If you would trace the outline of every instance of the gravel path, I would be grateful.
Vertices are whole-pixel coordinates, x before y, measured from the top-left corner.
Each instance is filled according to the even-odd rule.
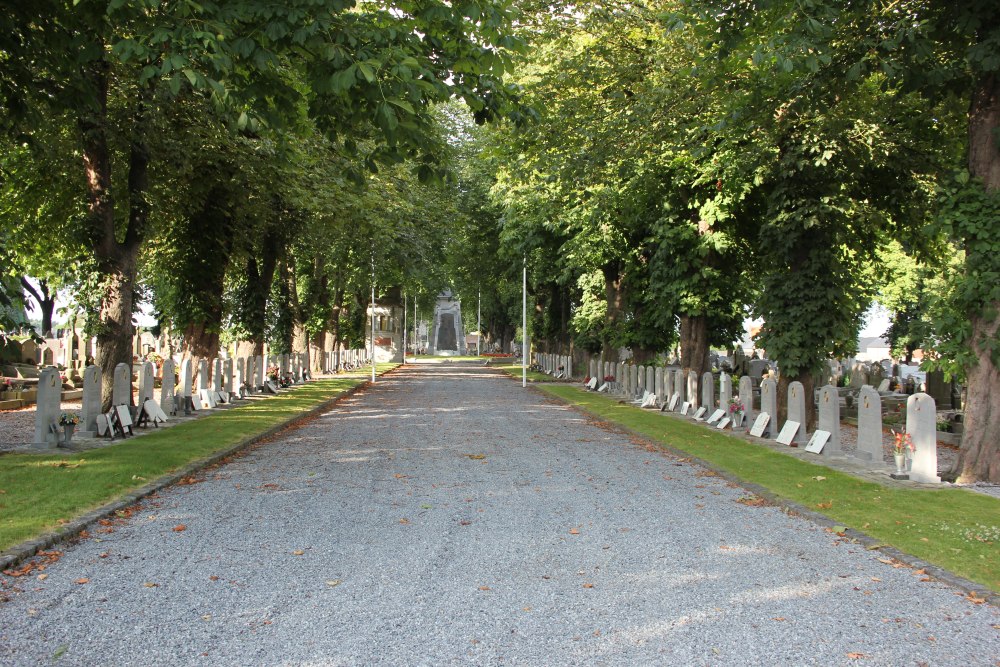
[[[0,605],[0,663],[19,665],[447,665],[746,665],[993,665],[1000,654],[1000,611],[971,603],[951,588],[923,577],[773,507],[754,506],[750,494],[682,460],[654,452],[494,372],[469,364],[426,364],[393,373],[333,411],[207,474],[204,482],[165,490],[129,519],[95,531],[37,577],[4,578],[7,602]]]

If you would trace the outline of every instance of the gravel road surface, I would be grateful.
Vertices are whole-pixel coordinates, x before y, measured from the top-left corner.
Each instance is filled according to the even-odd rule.
[[[884,555],[844,541],[806,520],[755,503],[751,494],[685,461],[653,451],[487,368],[468,363],[425,363],[394,372],[322,416],[204,475],[204,481],[163,491],[128,518],[94,530],[38,576],[4,577],[0,610],[0,664],[23,665],[972,665],[996,665],[1000,656],[1000,613],[914,571],[878,561]]]

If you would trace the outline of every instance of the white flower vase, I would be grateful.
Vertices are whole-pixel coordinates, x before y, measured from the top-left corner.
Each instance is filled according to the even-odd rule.
[[[68,445],[72,440],[75,430],[75,424],[64,424],[63,426],[64,436],[63,443]]]
[[[899,475],[905,474],[906,470],[905,462],[905,458],[906,458],[904,453],[893,453],[896,468],[895,473]]]

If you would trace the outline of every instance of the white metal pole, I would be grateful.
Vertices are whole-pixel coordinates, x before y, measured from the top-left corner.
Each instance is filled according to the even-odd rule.
[[[527,280],[526,255],[523,259],[523,273],[522,296],[522,387],[526,387],[527,359],[528,352],[527,341]]]
[[[477,356],[482,355],[481,344],[482,340],[481,321],[481,289],[478,293],[477,314]]]
[[[407,321],[406,317],[407,311],[407,302],[404,291],[403,295],[403,299],[404,311],[403,316],[402,339],[402,361],[404,365],[406,362],[406,352],[407,328],[406,330]]]

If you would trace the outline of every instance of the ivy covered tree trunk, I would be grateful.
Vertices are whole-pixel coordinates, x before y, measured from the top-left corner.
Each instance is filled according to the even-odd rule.
[[[1000,300],[987,297],[970,316],[971,332],[970,342],[975,364],[967,370],[967,396],[964,431],[959,455],[949,475],[961,482],[981,481],[1000,482],[1000,371],[997,366],[1000,347]],[[996,137],[1000,129],[1000,75],[993,73],[981,77],[972,95],[969,117],[969,173],[982,180],[987,190],[995,196],[1000,195],[1000,150]],[[967,261],[966,271],[971,280],[984,280],[982,272],[988,268],[981,265],[986,256],[996,262],[995,251],[983,253],[973,246],[985,242],[995,247],[998,235],[997,220],[979,220],[973,235],[966,239]]]
[[[685,373],[692,370],[698,373],[699,381],[702,373],[709,369],[709,341],[708,318],[704,316],[697,316],[682,314],[680,318],[680,335],[681,365]]]

